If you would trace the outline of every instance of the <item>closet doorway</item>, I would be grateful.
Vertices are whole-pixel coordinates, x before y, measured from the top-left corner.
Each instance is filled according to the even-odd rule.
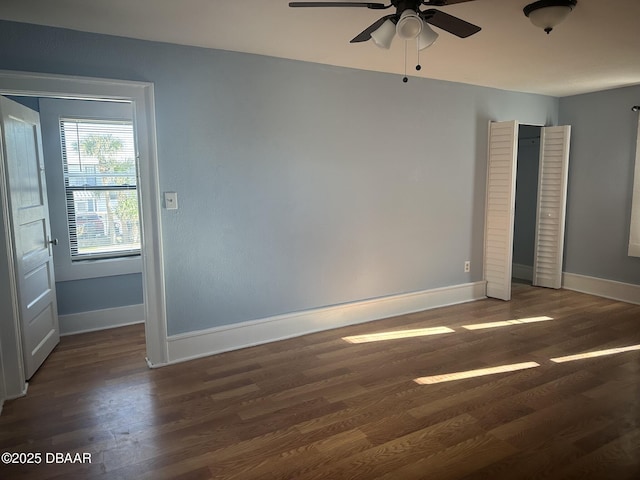
[[[532,284],[533,278],[533,269],[535,254],[535,243],[537,200],[540,158],[540,146],[541,126],[519,125],[517,159],[515,201],[514,234],[512,268],[512,279]]]
[[[524,175],[530,175],[535,166],[519,167],[518,158],[520,124],[516,121],[491,122],[489,126],[487,191],[485,216],[484,277],[487,283],[487,296],[510,301],[512,275],[513,275],[517,180],[518,170]],[[536,127],[522,126],[524,132],[530,133],[539,130],[539,155],[535,206],[531,201],[535,215],[527,215],[531,219],[535,218],[534,232],[528,234],[533,240],[533,252],[531,270],[532,285],[554,288],[561,288],[569,152],[570,126],[546,127]],[[521,190],[531,190],[530,179],[522,177]],[[527,233],[521,230],[520,218],[518,235]],[[517,252],[518,258],[521,254],[519,245]],[[527,209],[525,203],[523,207],[525,213]]]

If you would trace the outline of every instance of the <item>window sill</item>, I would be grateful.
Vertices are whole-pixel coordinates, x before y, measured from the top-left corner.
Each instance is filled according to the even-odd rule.
[[[87,259],[65,262],[61,264],[55,263],[55,277],[58,282],[119,275],[133,274],[142,272],[142,260],[140,255],[133,256],[99,259]]]

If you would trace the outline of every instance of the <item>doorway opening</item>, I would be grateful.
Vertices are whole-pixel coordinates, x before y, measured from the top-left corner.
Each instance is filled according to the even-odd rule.
[[[44,161],[48,194],[51,235],[58,243],[53,247],[60,330],[62,335],[126,325],[144,321],[140,229],[138,175],[132,106],[130,102],[117,102],[40,98],[36,105],[40,115]]]
[[[485,213],[484,274],[487,296],[510,301],[514,250],[514,231],[516,199],[516,176],[518,168],[518,135],[520,124],[516,121],[490,122],[489,128],[486,208]],[[569,153],[570,126],[538,127],[540,131],[537,188],[535,208],[535,229],[532,280],[532,285],[553,288],[561,288]]]
[[[162,247],[160,239],[160,202],[155,131],[155,119],[153,85],[149,83],[37,74],[20,72],[0,71],[0,95],[7,96],[118,102],[128,103],[131,107],[136,141],[139,179],[140,239],[142,247],[141,264],[141,276],[147,357],[149,367],[159,366],[167,363],[166,321],[164,287]],[[0,252],[8,260],[6,276],[0,279],[0,298],[4,299],[0,314],[0,362],[2,377],[0,383],[5,383],[0,392],[4,397],[0,401],[24,395],[27,387],[23,352],[19,300],[14,261],[15,253],[9,221],[10,213],[5,179],[2,177],[2,194],[0,198],[0,216],[2,220],[3,230],[0,246],[4,252]]]
[[[536,218],[539,175],[541,126],[519,125],[518,140],[516,178],[515,205],[514,232],[512,267],[512,280],[521,283],[532,284],[535,252]]]

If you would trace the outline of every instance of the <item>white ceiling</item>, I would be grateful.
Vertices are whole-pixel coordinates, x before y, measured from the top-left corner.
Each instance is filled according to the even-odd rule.
[[[396,38],[390,50],[379,49],[371,41],[352,45],[348,41],[380,17],[394,11],[359,8],[290,8],[285,0],[0,0],[0,18],[4,19],[128,37],[258,54],[353,68],[402,74],[404,70],[404,44]],[[421,53],[422,72],[415,72],[415,48],[409,48],[409,75],[440,79],[518,91],[563,96],[640,83],[640,0],[580,0],[568,19],[548,35],[532,25],[522,12],[523,7],[532,0],[477,0],[441,8],[447,12],[482,27],[482,31],[464,40],[437,29],[441,36],[434,45]]]

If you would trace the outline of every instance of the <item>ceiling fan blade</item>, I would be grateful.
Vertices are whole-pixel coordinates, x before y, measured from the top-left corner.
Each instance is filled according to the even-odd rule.
[[[389,7],[381,3],[361,2],[290,2],[288,7],[363,7],[371,9],[384,9]]]
[[[381,18],[368,27],[363,31],[351,40],[350,43],[354,43],[365,42],[371,38],[371,33],[378,29],[386,20],[395,18],[397,16],[394,14],[388,15]]]
[[[466,3],[464,2],[475,1],[473,0],[430,0],[428,1],[424,1],[423,0],[422,5],[433,6],[439,6],[439,7],[460,3]]]
[[[462,38],[468,37],[480,31],[482,28],[456,17],[435,9],[429,9],[420,13],[421,18],[427,22],[452,34]]]

